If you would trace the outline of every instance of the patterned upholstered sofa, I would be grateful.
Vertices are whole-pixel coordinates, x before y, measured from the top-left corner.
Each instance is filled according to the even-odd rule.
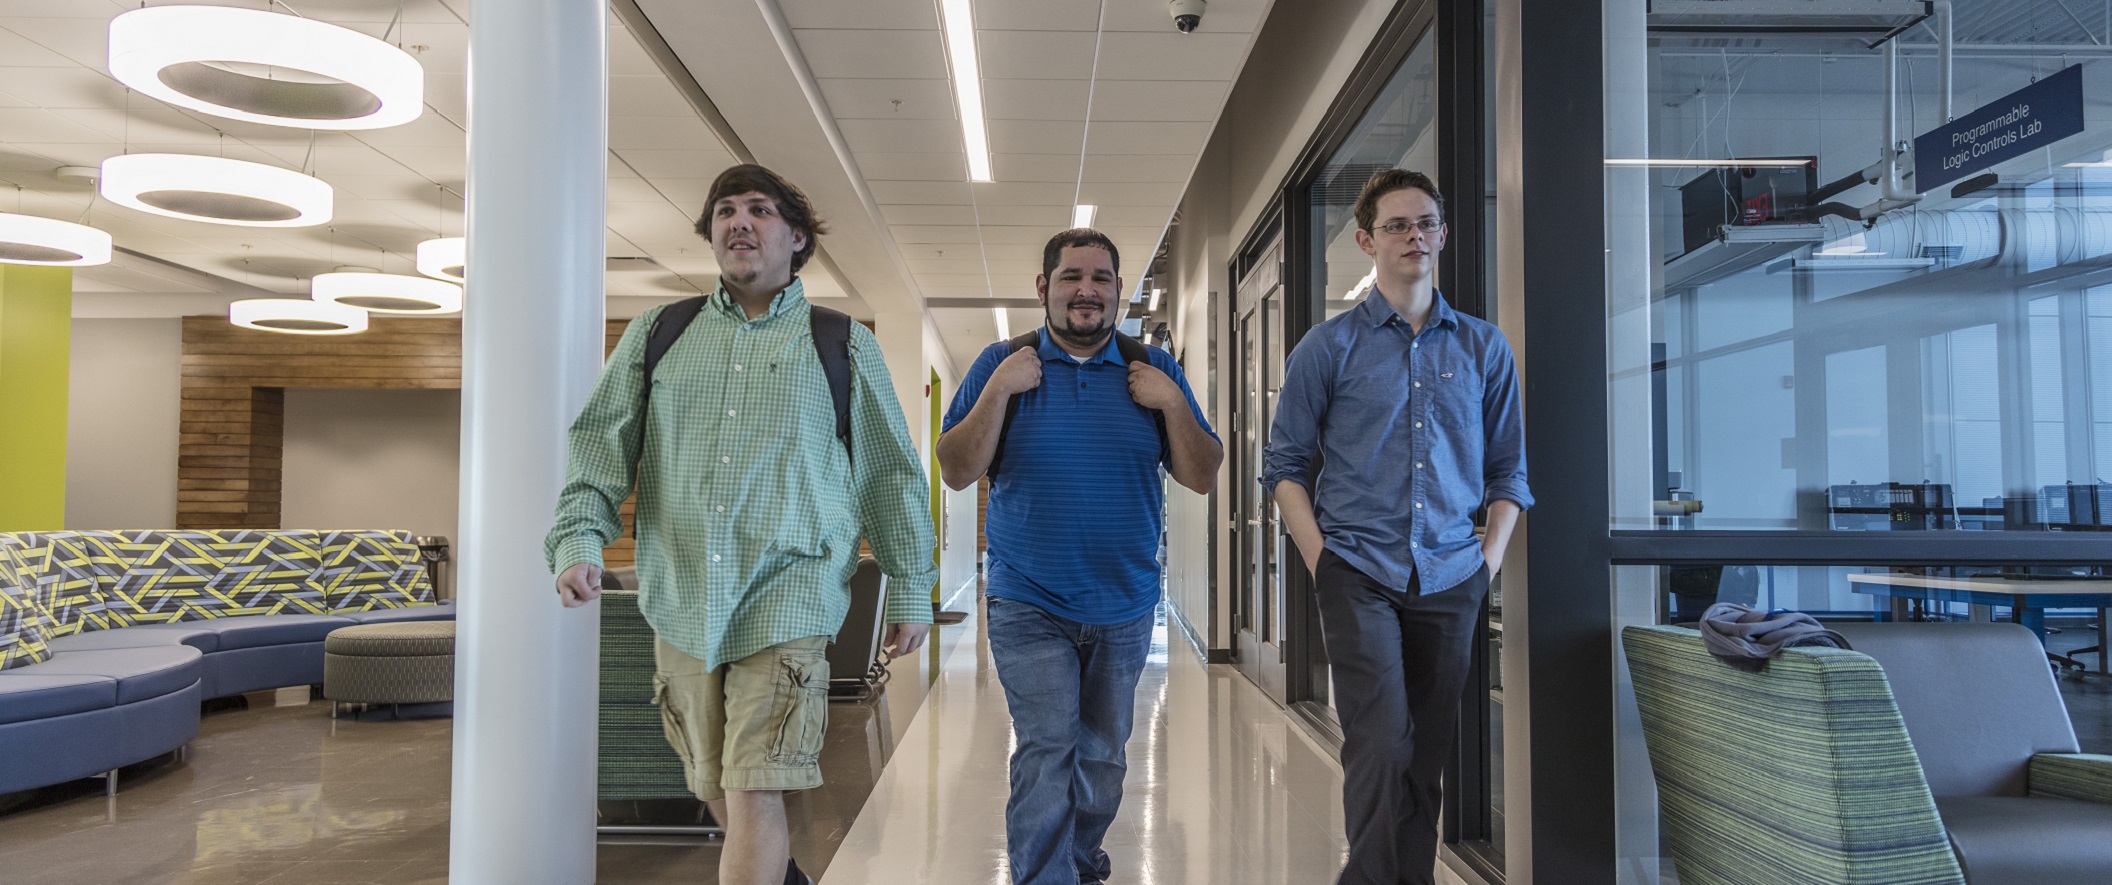
[[[338,627],[383,620],[452,619],[453,605],[434,603],[430,580],[407,531],[180,530],[164,531],[0,533],[0,794],[91,776],[178,749],[196,734],[202,700],[269,688],[321,682],[324,636]]]

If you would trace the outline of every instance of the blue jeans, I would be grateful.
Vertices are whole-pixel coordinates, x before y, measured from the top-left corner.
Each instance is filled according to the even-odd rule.
[[[1007,853],[1015,885],[1074,885],[1103,882],[1112,870],[1101,843],[1117,812],[1126,771],[1125,747],[1133,723],[1135,691],[1152,639],[1156,613],[1114,626],[1079,624],[1019,601],[990,596],[986,621],[991,651],[1006,695],[1017,743],[1010,761],[1010,795],[1006,810]]]

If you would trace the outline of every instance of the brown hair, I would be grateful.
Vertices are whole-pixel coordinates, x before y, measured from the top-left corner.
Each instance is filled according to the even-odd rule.
[[[726,169],[713,182],[702,214],[696,223],[695,231],[709,243],[711,239],[711,225],[712,207],[724,198],[749,193],[759,193],[773,200],[781,217],[792,227],[806,236],[807,244],[792,256],[790,268],[797,273],[811,257],[816,249],[819,237],[827,232],[826,223],[815,215],[812,204],[800,189],[773,171],[757,164],[743,164]]]
[[[1367,181],[1354,204],[1353,212],[1357,229],[1371,232],[1377,222],[1377,200],[1390,193],[1411,188],[1425,192],[1436,204],[1440,221],[1444,218],[1444,199],[1433,180],[1423,173],[1400,169],[1386,169],[1373,174]]]

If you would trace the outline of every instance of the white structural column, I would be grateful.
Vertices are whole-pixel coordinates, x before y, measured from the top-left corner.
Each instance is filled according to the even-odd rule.
[[[585,885],[595,878],[594,837],[598,604],[569,610],[560,607],[541,550],[564,471],[566,429],[584,402],[603,361],[607,107],[606,0],[512,0],[478,4],[470,19],[468,277],[464,321],[462,498],[450,881],[460,885]]]

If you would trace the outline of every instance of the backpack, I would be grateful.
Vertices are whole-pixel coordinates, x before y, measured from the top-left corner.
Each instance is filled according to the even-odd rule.
[[[852,368],[849,347],[851,319],[846,313],[810,304],[810,323],[813,343],[830,387],[836,423],[836,435],[848,455],[852,450],[850,404]],[[641,461],[644,438],[644,416],[649,410],[653,378],[657,364],[686,330],[711,296],[701,295],[670,304],[656,317],[649,334],[644,361],[640,410],[641,422],[638,450],[634,452],[633,463]]]
[[[994,480],[1004,453],[1005,438],[1011,424],[1019,411],[1024,394],[1013,396],[1008,403],[1004,418],[986,475]],[[1151,365],[1146,345],[1137,339],[1118,330],[1113,333],[1119,356],[1125,364],[1140,362]],[[1008,355],[1024,350],[1037,349],[1041,338],[1041,331],[1037,328],[1010,339]],[[1171,453],[1164,414],[1154,409],[1153,416],[1160,442],[1162,461]]]

